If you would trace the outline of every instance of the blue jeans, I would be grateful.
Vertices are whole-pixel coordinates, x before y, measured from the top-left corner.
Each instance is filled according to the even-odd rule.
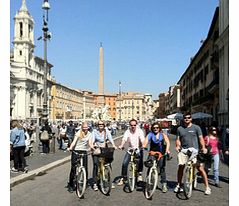
[[[220,163],[219,159],[220,161],[219,153],[214,155],[213,156],[213,161],[214,159],[213,166],[213,171],[214,179],[215,183],[219,183],[219,161]]]

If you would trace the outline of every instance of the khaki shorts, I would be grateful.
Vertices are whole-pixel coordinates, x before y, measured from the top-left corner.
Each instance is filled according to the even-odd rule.
[[[187,157],[189,156],[183,153],[184,152],[180,152],[177,154],[178,164],[179,165],[185,165],[187,162],[189,157]],[[197,160],[196,158],[192,158],[194,159],[192,160],[194,164],[198,161]]]

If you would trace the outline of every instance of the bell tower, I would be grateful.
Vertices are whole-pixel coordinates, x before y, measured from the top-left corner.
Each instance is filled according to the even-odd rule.
[[[16,14],[14,18],[14,35],[13,46],[14,58],[14,62],[19,63],[23,66],[30,67],[31,67],[31,62],[33,57],[34,47],[34,22],[33,18],[28,11],[26,4],[26,0],[22,0],[22,4],[20,9]]]

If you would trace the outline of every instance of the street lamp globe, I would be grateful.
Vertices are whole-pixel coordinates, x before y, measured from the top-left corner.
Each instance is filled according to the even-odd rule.
[[[49,0],[44,0],[44,3],[42,5],[42,9],[47,10],[51,9],[50,8],[50,5],[48,1]]]

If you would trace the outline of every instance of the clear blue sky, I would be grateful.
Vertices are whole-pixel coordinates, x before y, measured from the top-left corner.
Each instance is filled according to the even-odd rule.
[[[122,83],[122,91],[134,91],[151,93],[155,100],[159,93],[168,91],[169,86],[176,84],[190,63],[190,57],[194,56],[201,46],[200,41],[206,38],[215,10],[219,3],[219,0],[73,0],[49,0],[51,7],[49,14],[49,29],[54,36],[48,44],[48,61],[54,65],[52,73],[55,77],[56,81],[67,86],[97,92],[98,88],[99,53],[100,42],[103,42],[104,54],[104,74],[105,92],[118,92],[119,88],[118,83],[120,79]],[[34,29],[35,37],[35,55],[43,58],[43,41],[37,41],[37,38],[42,35],[42,18],[43,12],[41,8],[43,0],[26,0],[28,10],[33,17],[35,22]],[[21,0],[11,0],[10,3],[10,26],[11,43],[13,40],[13,18],[21,6]]]

